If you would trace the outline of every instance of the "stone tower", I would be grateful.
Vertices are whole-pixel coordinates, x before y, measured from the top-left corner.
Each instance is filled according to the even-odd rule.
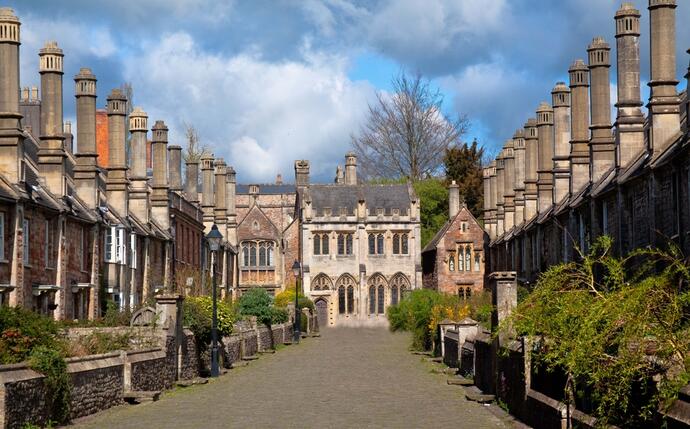
[[[45,178],[48,189],[55,195],[60,196],[65,195],[66,191],[63,181],[64,176],[66,172],[65,165],[67,155],[64,149],[63,112],[63,53],[56,42],[48,41],[39,53],[39,72],[41,76],[41,92],[42,96],[41,113],[41,142],[38,157],[41,173]]]
[[[108,152],[108,175],[106,185],[106,191],[109,205],[115,209],[120,216],[125,217],[128,215],[128,200],[127,196],[129,183],[127,176],[126,150],[125,123],[127,108],[127,97],[118,89],[113,89],[107,100],[108,132],[109,151]]]
[[[19,107],[19,57],[20,35],[20,23],[11,8],[0,8],[0,46],[0,171],[11,183],[18,183],[22,177],[19,168],[19,160],[23,155],[22,143],[23,139],[20,122],[22,118]]]
[[[483,183],[484,201],[483,207],[484,219],[484,228],[490,239],[493,239],[492,231],[491,206],[491,167],[484,167],[482,170]]]
[[[503,193],[504,197],[504,229],[506,232],[512,229],[514,225],[515,204],[514,203],[515,194],[514,187],[515,182],[514,153],[513,142],[512,139],[506,141],[503,148],[504,170],[503,179],[504,177]]]
[[[615,147],[611,127],[610,76],[610,46],[602,37],[595,37],[587,50],[588,54],[591,83],[591,123],[590,128],[591,132],[590,147],[591,172],[590,174],[591,180],[594,184],[601,179],[605,173],[614,166]]]
[[[657,155],[670,145],[680,132],[680,117],[679,108],[680,100],[677,93],[676,86],[678,82],[676,75],[676,30],[676,18],[675,14],[676,0],[649,0],[650,22],[650,59],[651,79],[649,83],[651,91],[648,107],[651,117],[652,126],[650,140],[651,147],[654,155]]]
[[[237,234],[237,225],[236,202],[236,173],[233,167],[231,166],[227,167],[226,186],[227,221],[228,232],[227,240],[231,245],[236,246],[238,245]]]
[[[569,72],[571,95],[571,125],[570,158],[570,194],[575,194],[590,182],[590,156],[588,144],[590,139],[589,70],[583,60],[578,59],[571,65]]]
[[[227,239],[228,235],[227,226],[227,174],[227,166],[225,162],[222,158],[217,158],[214,163],[215,187],[214,192],[215,196],[214,217],[214,221],[218,228],[222,234],[224,239]]]
[[[459,187],[455,181],[453,180],[449,187],[449,219],[452,220],[456,216],[460,209],[460,202]]]
[[[152,167],[153,175],[151,183],[152,190],[151,197],[151,216],[166,232],[170,229],[170,223],[168,193],[168,162],[167,158],[168,128],[162,120],[157,120],[152,128],[152,143],[151,147],[152,157]]]
[[[169,166],[168,170],[169,174],[169,180],[170,190],[177,192],[182,192],[182,177],[181,173],[182,149],[179,145],[168,145],[168,154]]]
[[[494,240],[497,236],[497,181],[496,162],[494,159],[489,166],[490,200],[490,235]]]
[[[344,177],[346,185],[357,185],[357,170],[356,155],[352,152],[348,152],[345,157],[345,177]]]
[[[147,121],[148,117],[144,111],[137,107],[130,113],[129,120],[129,130],[131,134],[131,162],[130,177],[131,185],[129,195],[129,211],[140,220],[145,223],[149,223],[149,212],[148,189],[146,166],[146,153],[148,125]]]
[[[538,212],[538,185],[537,187],[538,177],[537,173],[538,167],[538,135],[537,122],[535,118],[531,118],[524,124],[525,148],[525,197],[524,220],[529,222]]]
[[[524,129],[518,129],[513,136],[513,144],[515,172],[514,186],[515,194],[515,205],[514,224],[517,226],[522,224],[524,220],[525,196],[525,146]]]
[[[76,153],[77,163],[75,167],[75,182],[77,193],[90,209],[95,209],[98,205],[97,160],[98,156],[96,148],[96,77],[89,68],[81,68],[78,74],[74,77],[77,115],[77,149]]]
[[[552,98],[554,121],[554,154],[553,158],[554,196],[554,203],[559,203],[568,195],[570,182],[570,141],[571,137],[570,118],[570,110],[571,96],[570,89],[566,86],[564,82],[558,82],[552,90]]]
[[[496,234],[499,238],[505,231],[505,219],[504,186],[505,181],[504,177],[505,169],[505,162],[503,158],[503,149],[498,155],[496,159],[496,212]]]
[[[616,106],[618,110],[616,124],[618,151],[617,149],[617,165],[622,168],[626,168],[644,149],[644,116],[640,109],[642,105],[640,90],[640,51],[639,47],[640,27],[640,12],[630,3],[624,3],[615,15],[617,48],[617,101]]]
[[[548,103],[542,102],[536,111],[537,117],[538,150],[537,173],[538,179],[537,183],[538,193],[538,209],[540,213],[546,212],[553,203],[553,152],[554,144],[553,121],[553,109]]]
[[[207,153],[202,156],[201,161],[202,181],[201,200],[203,215],[203,221],[206,227],[209,232],[214,220],[214,192],[213,188],[214,160],[213,155]]]

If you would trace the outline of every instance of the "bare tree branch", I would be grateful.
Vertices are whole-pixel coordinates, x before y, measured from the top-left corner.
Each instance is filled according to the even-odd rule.
[[[209,153],[209,148],[205,145],[201,145],[198,132],[194,126],[186,122],[183,122],[187,141],[187,146],[183,156],[186,162],[198,162],[205,154]]]

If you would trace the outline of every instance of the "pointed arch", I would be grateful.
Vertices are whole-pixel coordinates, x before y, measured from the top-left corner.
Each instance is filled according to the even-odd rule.
[[[391,305],[397,305],[402,298],[403,294],[403,291],[410,289],[410,283],[409,279],[405,274],[398,272],[391,278],[390,285]]]
[[[343,274],[337,279],[335,287],[338,294],[338,311],[340,315],[356,313],[355,298],[355,292],[357,289],[357,282],[354,276],[347,273]]]
[[[386,305],[386,290],[388,286],[388,283],[386,279],[382,274],[377,272],[371,275],[368,280],[369,304],[369,314],[384,314]]]
[[[312,290],[317,291],[325,291],[333,289],[333,283],[331,279],[327,275],[323,273],[318,273],[311,282],[311,286]]]

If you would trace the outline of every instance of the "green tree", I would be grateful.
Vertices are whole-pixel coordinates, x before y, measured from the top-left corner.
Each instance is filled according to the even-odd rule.
[[[413,184],[416,193],[420,200],[420,209],[422,241],[422,248],[431,240],[436,233],[445,223],[448,219],[448,192],[442,180],[435,178],[424,179]]]
[[[459,187],[459,191],[469,209],[475,217],[481,218],[483,213],[483,183],[482,162],[484,155],[484,148],[480,147],[476,139],[469,145],[466,143],[448,148],[445,153],[444,160],[444,165],[447,181],[446,185],[450,184],[450,181],[455,180]]]

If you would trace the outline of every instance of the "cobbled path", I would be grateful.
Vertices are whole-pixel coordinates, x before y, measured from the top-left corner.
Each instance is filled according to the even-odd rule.
[[[81,428],[192,428],[197,429],[220,428],[436,428],[445,427],[478,429],[510,427],[485,406],[465,400],[461,386],[447,386],[445,376],[430,373],[431,364],[408,352],[409,335],[400,333],[391,333],[383,328],[336,328],[324,330],[321,337],[303,339],[300,345],[288,346],[271,355],[264,355],[246,367],[235,369],[206,385],[176,390],[163,395],[160,401],[143,405],[117,407],[84,419],[75,426]]]

